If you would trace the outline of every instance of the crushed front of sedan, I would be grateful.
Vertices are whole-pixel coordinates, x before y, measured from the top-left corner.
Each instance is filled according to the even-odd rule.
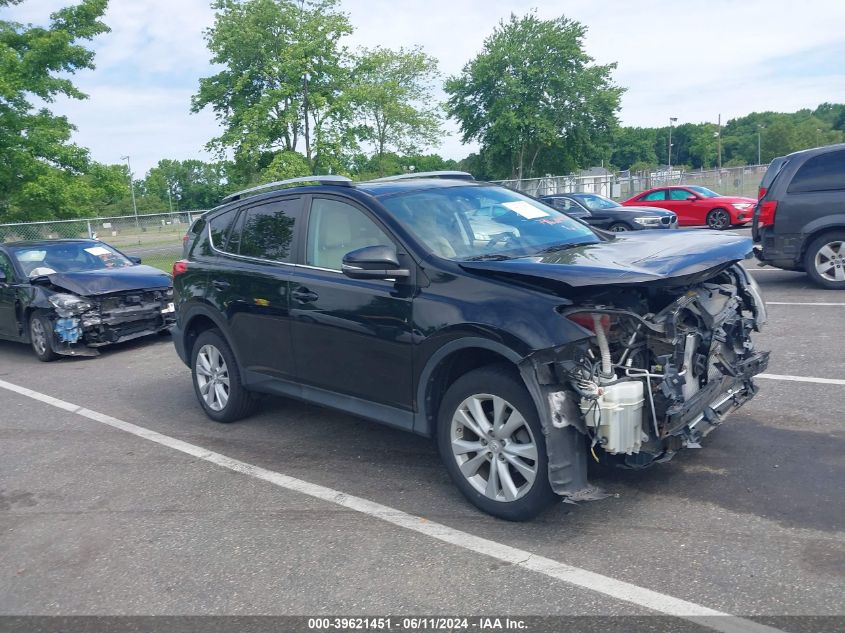
[[[701,440],[758,391],[752,378],[767,368],[769,352],[755,350],[751,335],[766,323],[766,309],[755,281],[738,263],[686,277],[672,277],[661,281],[584,290],[571,304],[560,307],[560,314],[584,328],[584,338],[556,349],[538,351],[525,359],[520,368],[537,402],[546,434],[550,481],[556,493],[577,501],[598,498],[602,495],[587,483],[586,458],[629,468],[642,468],[670,459],[683,447],[698,447]],[[586,453],[582,447],[585,441],[589,447]]]
[[[52,346],[55,353],[68,356],[97,355],[96,347],[125,341],[169,329],[175,323],[172,288],[165,287],[85,294],[68,292],[68,286],[79,291],[78,284],[63,284],[61,276],[51,275],[33,281],[43,292],[43,298],[37,303],[50,305],[51,310],[42,309],[38,312],[52,324]]]

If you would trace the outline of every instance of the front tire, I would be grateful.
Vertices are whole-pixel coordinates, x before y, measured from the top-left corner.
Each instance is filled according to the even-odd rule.
[[[548,507],[556,498],[548,480],[548,464],[543,433],[534,402],[522,383],[518,373],[510,367],[495,365],[474,370],[459,378],[447,391],[441,404],[438,419],[438,448],[448,472],[454,483],[469,501],[488,514],[510,521],[525,521],[531,519]]]
[[[727,210],[719,208],[711,210],[707,215],[706,220],[708,228],[715,230],[724,230],[730,228],[731,224],[731,217]]]
[[[845,231],[834,231],[820,236],[813,240],[807,247],[804,257],[804,269],[814,283],[826,289],[845,290]]]
[[[194,344],[191,357],[192,380],[197,398],[207,416],[218,422],[227,423],[239,420],[251,414],[255,410],[257,403],[253,395],[242,384],[238,365],[231,349],[219,330],[211,329],[201,333]]]
[[[614,223],[609,226],[608,230],[611,232],[626,232],[631,230],[629,226],[623,223]]]
[[[29,337],[31,346],[38,359],[43,362],[50,362],[56,360],[60,356],[53,350],[53,326],[49,319],[42,313],[38,312],[34,312],[30,317],[29,322]]]

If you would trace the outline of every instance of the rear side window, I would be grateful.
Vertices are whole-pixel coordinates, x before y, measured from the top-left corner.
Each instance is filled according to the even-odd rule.
[[[788,193],[793,193],[838,190],[845,190],[845,151],[837,151],[815,156],[809,159],[799,168],[787,190]]]
[[[278,262],[291,262],[295,224],[301,212],[301,198],[290,198],[248,208],[243,214],[237,230],[232,236],[230,243],[239,242],[239,255]]]
[[[666,199],[666,194],[665,190],[661,190],[652,192],[640,197],[638,200],[643,201],[661,201]]]
[[[0,253],[0,271],[4,272],[6,277],[6,281],[10,282],[14,281],[16,276],[11,261],[4,253]]]

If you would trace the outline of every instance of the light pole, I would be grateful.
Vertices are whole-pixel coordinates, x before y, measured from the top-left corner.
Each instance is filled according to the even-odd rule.
[[[762,125],[758,125],[758,134],[757,132],[758,140],[758,165],[762,165],[761,156],[761,130],[766,128]]]
[[[669,132],[668,155],[668,177],[671,178],[671,162],[672,158],[671,154],[672,150],[672,128],[674,123],[678,121],[677,117],[669,117]]]
[[[170,213],[172,214],[173,212],[173,208],[171,191],[172,185],[168,180],[167,182],[167,189],[169,205]]]
[[[126,161],[128,169],[129,177],[129,181],[134,214],[136,223],[136,228],[139,228],[139,223],[136,200],[135,195],[134,188],[134,184],[130,160],[130,156],[126,155],[121,157],[121,159]]]

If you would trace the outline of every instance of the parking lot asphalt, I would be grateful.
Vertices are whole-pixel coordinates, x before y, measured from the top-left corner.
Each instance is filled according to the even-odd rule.
[[[195,401],[188,369],[178,360],[168,339],[153,337],[110,348],[98,358],[39,363],[25,346],[0,342],[0,379],[97,411],[238,460],[376,502],[470,534],[736,616],[845,614],[845,457],[845,384],[783,381],[777,375],[845,380],[845,343],[840,335],[844,305],[792,305],[808,303],[845,304],[845,295],[814,288],[803,274],[761,269],[748,262],[770,303],[768,327],[757,337],[758,347],[773,350],[767,379],[759,379],[760,394],[705,440],[703,449],[683,451],[672,461],[641,472],[592,468],[591,480],[612,494],[605,500],[574,506],[561,503],[529,524],[511,524],[483,515],[467,504],[450,482],[430,441],[343,414],[281,398],[267,398],[256,416],[229,426],[208,421]],[[647,614],[643,607],[558,580],[215,465],[0,388],[0,614],[384,614],[388,613],[537,614]]]

